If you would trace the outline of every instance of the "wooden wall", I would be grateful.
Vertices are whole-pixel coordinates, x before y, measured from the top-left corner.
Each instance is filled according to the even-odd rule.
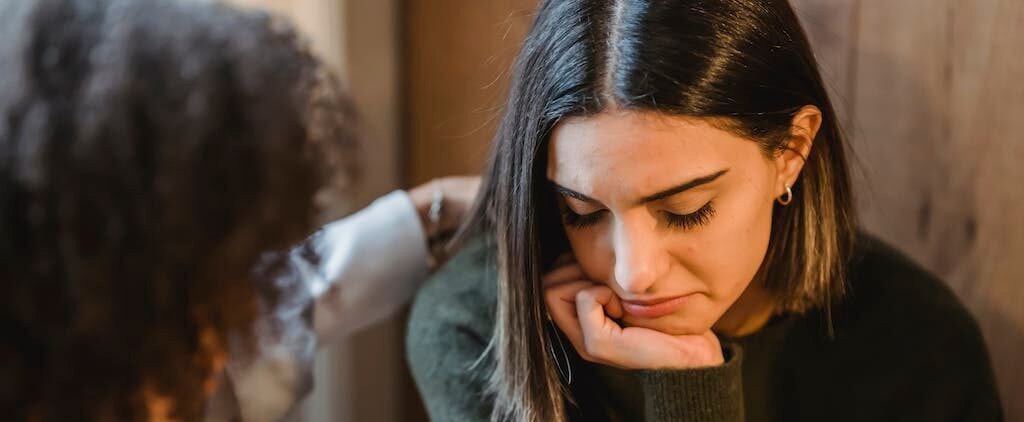
[[[406,0],[403,11],[405,33],[403,38],[405,122],[404,128],[407,142],[406,177],[409,184],[418,184],[435,177],[451,174],[479,173],[485,159],[507,89],[507,72],[533,17],[537,0]]]
[[[1024,243],[1024,0],[792,0],[808,31],[855,151],[858,189],[865,227],[904,250],[950,283],[978,319],[989,344],[1009,421],[1024,420]],[[528,26],[536,0],[464,1],[455,0],[411,1],[405,3],[404,41],[405,125],[408,181],[417,182],[445,174],[480,170],[506,86],[506,70]]]
[[[1024,2],[1017,0],[794,0],[842,111],[860,171],[858,185],[863,221],[868,229],[902,249],[947,281],[976,316],[986,337],[1009,421],[1024,420],[1024,263],[1024,83]]]

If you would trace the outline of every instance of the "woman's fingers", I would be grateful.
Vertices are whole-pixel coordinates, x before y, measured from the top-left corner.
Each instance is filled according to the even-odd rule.
[[[566,336],[585,360],[589,358],[584,355],[583,338],[576,312],[576,299],[577,292],[593,285],[593,283],[583,280],[560,283],[545,290],[545,302],[549,316]]]
[[[548,288],[563,283],[584,280],[585,276],[580,266],[577,263],[573,262],[572,263],[563,265],[548,273],[543,278],[543,287]]]
[[[557,268],[558,267],[568,264],[572,263],[576,260],[571,252],[566,252],[562,254],[554,261],[553,266]]]
[[[604,306],[610,303],[614,294],[611,289],[606,286],[594,285],[581,290],[577,293],[575,298],[578,316],[581,321],[584,320],[601,321],[606,318]]]
[[[622,328],[608,316],[606,308],[618,300],[611,289],[605,286],[592,286],[578,292],[576,296],[576,312],[583,338],[584,349],[586,353],[601,362],[613,362],[617,354],[617,341]]]
[[[608,302],[603,305],[605,309],[606,313],[611,319],[616,320],[622,319],[624,315],[624,311],[622,307],[621,300],[616,294],[612,294]]]
[[[682,368],[718,365],[722,362],[720,347],[714,334],[709,331],[703,335],[673,336],[649,329],[636,327],[623,328],[615,321],[622,318],[624,313],[620,299],[611,288],[587,280],[577,262],[570,260],[543,277],[544,298],[548,316],[566,336],[580,356],[587,361],[624,368]]]
[[[620,326],[616,320],[623,317],[623,309],[619,298],[611,288],[579,278],[582,274],[577,265],[568,265],[545,276],[544,298],[548,315],[566,336],[580,356],[587,361],[623,368],[686,368],[719,365],[723,360],[720,346],[715,335],[709,331],[702,334],[675,336],[645,328]]]
[[[559,257],[556,261],[556,269],[544,275],[542,280],[545,302],[549,316],[566,336],[584,359],[590,359],[582,350],[583,336],[576,315],[576,293],[595,284],[587,280],[581,268],[570,252]]]
[[[440,233],[457,229],[460,224],[466,219],[467,212],[471,206],[479,189],[480,176],[451,176],[435,180],[436,185],[435,189],[441,189],[444,205],[441,209]]]

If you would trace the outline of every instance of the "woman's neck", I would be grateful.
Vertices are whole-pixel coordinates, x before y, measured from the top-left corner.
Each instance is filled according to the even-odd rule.
[[[775,312],[775,301],[772,295],[764,288],[763,284],[755,280],[745,290],[737,300],[723,315],[716,323],[713,328],[716,333],[734,338],[742,337],[755,333],[766,325]]]

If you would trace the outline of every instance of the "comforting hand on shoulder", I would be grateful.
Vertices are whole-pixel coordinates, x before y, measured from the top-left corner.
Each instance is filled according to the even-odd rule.
[[[574,260],[555,269],[544,276],[545,300],[549,315],[568,338],[582,358],[592,362],[628,369],[659,369],[672,368],[681,369],[713,366],[722,364],[724,360],[718,338],[710,331],[697,335],[671,335],[650,329],[637,327],[623,327],[616,321],[623,317],[623,309],[617,295],[606,286],[587,280],[581,268]]]

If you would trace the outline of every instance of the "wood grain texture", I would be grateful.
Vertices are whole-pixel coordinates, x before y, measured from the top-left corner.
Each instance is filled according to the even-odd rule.
[[[847,128],[853,127],[851,108],[856,76],[856,52],[854,48],[858,25],[858,1],[812,0],[794,0],[792,5],[801,21],[805,31],[813,43],[814,52],[831,99],[840,117],[842,127]]]
[[[826,77],[835,90],[856,158],[859,203],[866,228],[899,247],[949,283],[978,319],[990,348],[1008,420],[1024,420],[1024,365],[1020,358],[1024,345],[1024,216],[1024,118],[1024,56],[1024,2],[1009,0],[906,0],[897,2],[877,0],[794,0],[807,28]]]
[[[418,1],[405,1],[404,14],[404,75],[406,100],[405,131],[408,147],[406,180],[411,184],[421,183],[435,177],[451,174],[480,172],[507,92],[509,69],[534,15],[537,0],[446,0]]]

